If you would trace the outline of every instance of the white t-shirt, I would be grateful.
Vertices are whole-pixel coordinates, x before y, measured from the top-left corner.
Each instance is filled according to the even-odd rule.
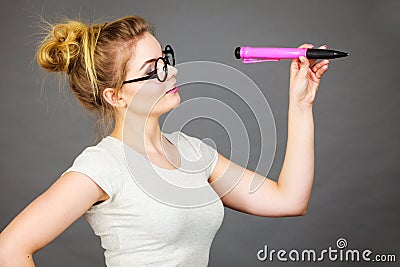
[[[103,138],[97,145],[88,147],[75,159],[72,166],[64,172],[75,171],[85,174],[95,182],[109,195],[109,199],[97,205],[91,207],[84,216],[96,234],[100,237],[105,257],[106,265],[110,267],[121,266],[208,266],[209,253],[212,242],[223,221],[224,211],[222,202],[207,181],[217,162],[217,151],[198,138],[189,136],[179,131],[168,134],[162,133],[178,149],[181,159],[181,163],[178,169],[164,169],[152,164],[148,159],[119,140],[110,136]],[[203,189],[197,191],[196,187]]]

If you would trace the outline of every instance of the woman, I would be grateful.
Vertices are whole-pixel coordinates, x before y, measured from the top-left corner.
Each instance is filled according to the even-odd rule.
[[[88,26],[78,21],[72,21],[54,26],[39,48],[37,53],[38,63],[48,71],[67,73],[72,91],[82,105],[89,110],[99,113],[99,122],[106,125],[106,130],[113,126],[112,131],[96,145],[86,148],[75,160],[72,166],[46,191],[25,208],[0,234],[0,266],[34,266],[32,255],[53,240],[83,214],[96,234],[100,236],[107,266],[204,266],[208,264],[210,246],[223,218],[223,205],[252,215],[273,217],[302,215],[306,212],[313,182],[314,158],[314,136],[312,107],[320,80],[328,68],[329,60],[316,63],[303,57],[292,62],[290,70],[290,100],[288,116],[288,139],[284,163],[278,182],[269,179],[235,164],[207,145],[202,163],[207,162],[207,167],[197,174],[186,174],[184,181],[207,183],[222,198],[210,205],[188,209],[166,205],[155,200],[143,192],[134,182],[124,160],[123,154],[128,148],[133,156],[134,170],[143,170],[145,162],[151,164],[154,168],[173,179],[183,163],[182,159],[197,153],[202,141],[178,131],[168,135],[161,132],[158,120],[161,115],[177,106],[181,102],[176,86],[176,78],[178,71],[174,66],[175,62],[172,46],[167,46],[164,50],[152,34],[152,29],[142,17],[131,16],[107,23]],[[225,195],[223,186],[214,182],[220,179],[241,181]],[[251,181],[254,177],[265,180],[255,193],[249,194],[248,189]],[[313,45],[301,45],[307,48]]]

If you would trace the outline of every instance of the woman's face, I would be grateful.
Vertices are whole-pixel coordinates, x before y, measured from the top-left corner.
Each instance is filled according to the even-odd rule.
[[[178,71],[175,67],[168,65],[168,76],[164,82],[160,82],[157,78],[148,80],[124,84],[120,93],[128,105],[127,110],[131,113],[142,116],[154,116],[158,117],[176,107],[180,102],[179,92],[166,94],[166,92],[175,87],[176,83],[176,76]],[[143,37],[137,42],[131,57],[127,63],[127,70],[125,80],[130,80],[147,76],[151,72],[155,69],[155,62],[157,58],[164,56],[162,51],[163,49],[155,37],[149,33],[145,33]]]

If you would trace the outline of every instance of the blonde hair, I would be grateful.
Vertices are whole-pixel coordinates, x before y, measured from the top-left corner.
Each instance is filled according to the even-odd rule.
[[[96,112],[98,116],[96,124],[96,140],[111,130],[115,117],[115,108],[102,98],[102,91],[106,88],[115,88],[118,93],[122,86],[123,80],[126,74],[126,64],[132,52],[132,48],[145,32],[153,33],[153,27],[140,16],[127,16],[112,22],[88,25],[78,20],[66,20],[62,23],[52,25],[37,50],[37,63],[49,72],[66,72],[72,92],[82,106],[89,111]]]

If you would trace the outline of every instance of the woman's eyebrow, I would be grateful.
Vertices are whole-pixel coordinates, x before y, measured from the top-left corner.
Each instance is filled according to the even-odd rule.
[[[139,71],[142,70],[145,65],[149,63],[153,62],[157,60],[157,58],[152,58],[154,59],[150,59],[144,62],[144,64],[140,67]],[[162,52],[163,52],[162,47],[161,45],[160,47]]]
[[[156,58],[152,58],[154,59],[150,59],[145,62],[144,63],[140,68],[139,71],[143,69],[143,67],[149,63],[153,62],[157,60]]]

